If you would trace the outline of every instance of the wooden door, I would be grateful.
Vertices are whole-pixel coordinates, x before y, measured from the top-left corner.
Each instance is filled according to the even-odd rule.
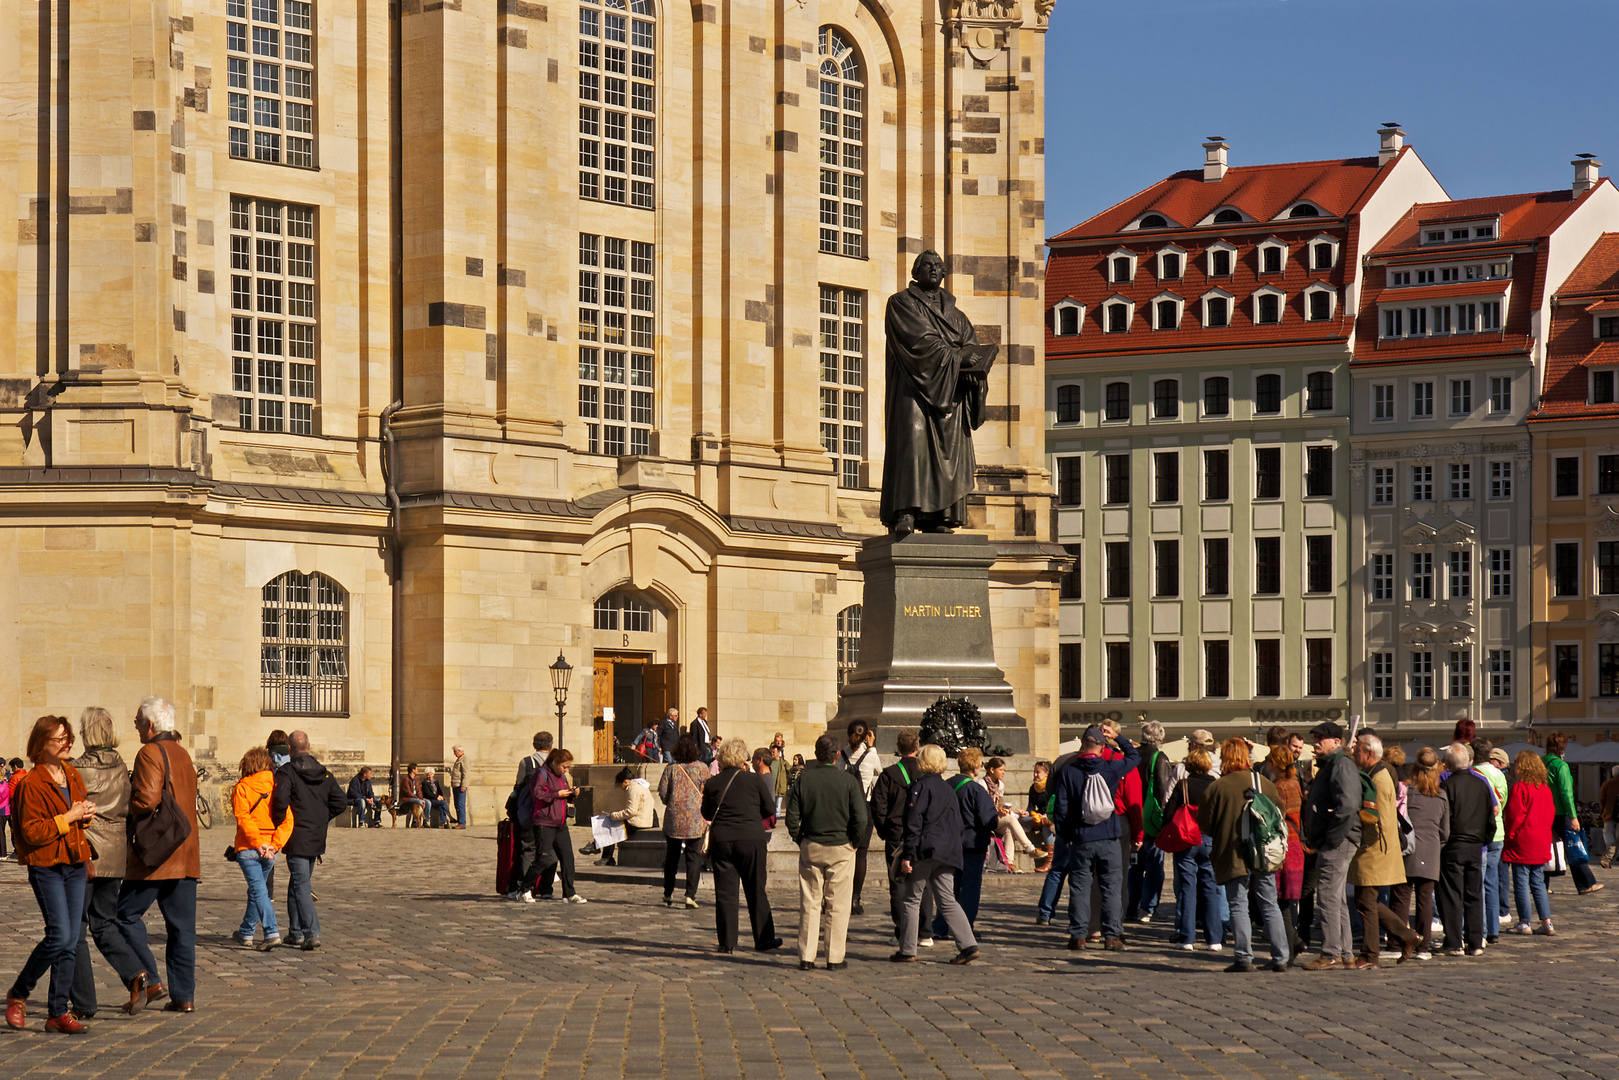
[[[593,698],[595,714],[593,721],[593,761],[599,764],[608,764],[614,761],[612,726],[604,722],[604,709],[613,706],[614,663],[611,658],[597,656],[594,660],[593,679]]]
[[[676,663],[664,664],[649,664],[645,667],[643,708],[648,718],[662,718],[670,708],[679,708],[679,679],[680,665]],[[683,732],[689,725],[689,719],[682,715],[681,726]]]

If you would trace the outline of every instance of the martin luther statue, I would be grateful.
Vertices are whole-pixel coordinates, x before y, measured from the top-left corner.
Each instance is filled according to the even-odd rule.
[[[973,325],[957,307],[953,296],[941,288],[946,272],[942,256],[931,250],[922,252],[914,261],[910,286],[889,298],[886,311],[886,445],[879,518],[898,538],[918,530],[946,534],[967,521],[966,501],[973,488],[976,462],[970,433],[984,423],[988,372],[996,356],[997,346],[978,345]]]

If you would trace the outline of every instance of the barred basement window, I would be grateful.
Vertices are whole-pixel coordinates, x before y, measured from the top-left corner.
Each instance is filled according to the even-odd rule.
[[[249,0],[227,0],[227,17],[227,21],[228,109],[229,156],[314,169],[313,83],[314,79],[312,4],[303,0],[251,0],[251,22],[247,22]]]
[[[579,192],[581,197],[645,209],[655,209],[656,81],[656,33],[652,0],[582,0],[579,15],[578,93],[579,101]]]
[[[586,432],[586,452],[616,456],[653,454],[653,430],[655,423],[655,252],[653,244],[582,232],[579,236],[578,412]]]
[[[864,401],[865,341],[864,326],[865,292],[822,284],[820,291],[821,376],[820,381],[820,426],[823,449],[834,461],[840,488],[861,488],[861,470],[864,459]]]
[[[836,618],[837,640],[837,661],[838,681],[840,686],[846,683],[858,664],[863,610],[863,605],[853,605],[838,612]]]
[[[317,317],[315,274],[315,208],[232,195],[230,203],[232,388],[238,402],[241,429],[302,434],[315,434]]]
[[[820,71],[820,252],[858,258],[864,258],[865,201],[864,90],[860,60],[841,29],[825,25],[819,31]]]
[[[344,716],[348,714],[348,593],[326,575],[288,571],[263,586],[261,614],[261,712],[266,715],[293,714]]]

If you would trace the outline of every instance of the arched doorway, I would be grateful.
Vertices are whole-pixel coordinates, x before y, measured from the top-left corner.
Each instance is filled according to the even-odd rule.
[[[631,750],[642,728],[678,705],[680,664],[669,659],[669,616],[656,597],[622,586],[604,594],[595,601],[593,615],[593,689],[595,712],[593,719],[593,755],[596,763],[643,760]]]

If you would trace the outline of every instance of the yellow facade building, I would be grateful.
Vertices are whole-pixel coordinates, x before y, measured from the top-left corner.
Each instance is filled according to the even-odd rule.
[[[991,581],[998,654],[1041,751],[1056,744],[1056,578],[1066,563],[1053,538],[1042,440],[1043,39],[1051,1],[967,0],[940,9],[826,0],[752,8],[633,0],[404,0],[399,4],[266,0],[131,8],[88,2],[11,6],[0,70],[8,105],[0,137],[0,199],[19,211],[0,253],[0,622],[0,708],[15,718],[4,753],[21,752],[24,721],[102,703],[124,719],[144,694],[169,696],[201,757],[229,764],[273,727],[304,727],[330,762],[444,761],[464,744],[489,806],[535,730],[557,726],[549,666],[561,655],[575,668],[560,740],[583,761],[602,760],[663,708],[708,706],[714,730],[760,744],[778,729],[804,747],[835,713],[840,672],[857,654],[861,587],[852,556],[876,523],[883,445],[883,304],[924,248],[948,254],[951,290],[987,342],[999,343],[972,520],[998,547]]]

